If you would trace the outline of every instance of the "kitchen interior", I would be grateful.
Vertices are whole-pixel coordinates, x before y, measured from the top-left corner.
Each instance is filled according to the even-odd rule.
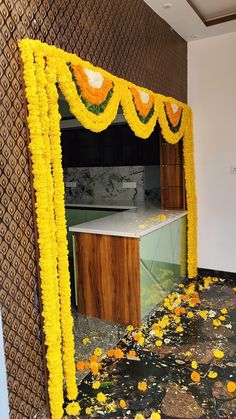
[[[161,138],[160,128],[157,124],[151,136],[146,140],[136,137],[126,122],[120,107],[113,123],[105,130],[99,133],[93,133],[82,126],[70,112],[67,102],[60,92],[59,107],[62,118],[61,123],[62,162],[64,174],[65,190],[65,207],[67,223],[72,301],[75,323],[79,322],[79,335],[81,341],[81,333],[91,331],[91,339],[95,330],[99,329],[99,336],[107,336],[109,346],[116,343],[128,323],[138,327],[156,307],[176,284],[180,277],[186,277],[186,217],[183,174],[182,144],[170,145]]]

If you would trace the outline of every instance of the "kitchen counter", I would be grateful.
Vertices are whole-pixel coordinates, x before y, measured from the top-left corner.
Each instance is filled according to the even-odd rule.
[[[127,237],[139,238],[172,222],[186,215],[188,211],[180,210],[163,210],[154,204],[146,202],[138,204],[130,210],[121,206],[110,206],[109,208],[118,209],[127,209],[124,211],[96,220],[76,225],[70,227],[69,231],[73,233],[85,233]],[[108,208],[105,203],[103,208]]]
[[[101,209],[96,201],[93,207],[89,207],[88,212],[92,209],[102,211],[120,211],[112,215],[108,215],[101,218],[71,226],[68,231],[73,234],[73,248],[75,295],[78,312],[84,315],[96,317],[110,321],[139,326],[143,317],[155,306],[171,287],[175,278],[179,277],[182,270],[186,264],[186,217],[187,211],[169,210],[161,210],[158,204],[147,202],[138,203],[135,208],[129,209],[128,202],[123,209],[121,203],[108,206],[106,201]],[[80,203],[73,209],[66,207],[68,211],[84,210]]]

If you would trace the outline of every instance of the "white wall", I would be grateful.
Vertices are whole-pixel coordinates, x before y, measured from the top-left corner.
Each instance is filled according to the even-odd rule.
[[[6,376],[5,361],[4,351],[3,342],[2,323],[1,318],[1,309],[0,311],[0,418],[3,419],[8,419],[9,417],[8,397],[7,386]]]
[[[230,175],[230,166],[236,166],[236,32],[207,39],[188,43],[188,94],[189,104],[193,107],[194,122],[196,178],[198,201],[198,267],[236,272],[236,175]]]

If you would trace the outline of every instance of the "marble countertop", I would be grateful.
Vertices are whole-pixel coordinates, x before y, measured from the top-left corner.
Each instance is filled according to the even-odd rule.
[[[138,204],[136,207],[112,215],[88,222],[72,226],[68,230],[74,233],[85,233],[109,235],[127,237],[132,237],[139,238],[174,221],[186,215],[188,211],[180,210],[163,210],[159,208],[157,204],[146,202]]]

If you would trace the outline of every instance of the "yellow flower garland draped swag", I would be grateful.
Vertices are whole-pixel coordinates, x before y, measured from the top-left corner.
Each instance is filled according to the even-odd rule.
[[[115,118],[120,103],[127,122],[136,135],[144,139],[150,136],[158,119],[164,139],[173,145],[183,137],[185,180],[187,198],[188,220],[187,240],[188,246],[188,277],[193,278],[197,276],[196,203],[193,144],[192,113],[189,106],[172,98],[161,95],[114,76],[106,71],[96,67],[74,55],[38,41],[25,39],[19,42],[23,66],[26,97],[28,105],[28,123],[30,135],[30,147],[36,199],[36,211],[40,260],[41,291],[42,297],[45,340],[47,349],[46,356],[49,377],[48,387],[51,415],[53,419],[60,419],[63,415],[63,381],[65,377],[67,398],[72,401],[76,400],[78,393],[77,389],[74,350],[73,323],[70,302],[70,286],[66,232],[63,174],[61,160],[60,129],[60,115],[58,105],[58,87],[70,105],[70,110],[85,128],[98,132],[107,128]],[[72,402],[71,407],[75,413],[81,411],[78,403]]]

